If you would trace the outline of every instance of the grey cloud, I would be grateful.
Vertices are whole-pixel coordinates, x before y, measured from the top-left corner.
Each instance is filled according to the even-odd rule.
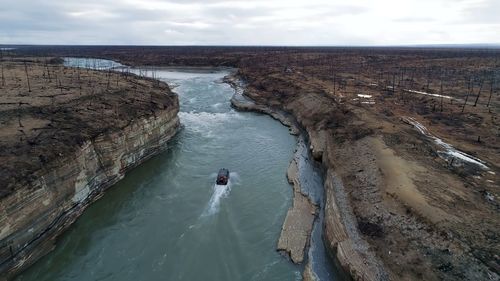
[[[322,44],[382,44],[372,22],[365,20],[375,9],[376,1],[372,4],[363,6],[347,4],[334,0],[308,0],[308,3],[282,0],[256,0],[252,1],[240,0],[132,0],[88,0],[79,2],[70,0],[0,0],[0,43],[81,44],[290,44],[299,45]],[[500,22],[496,12],[500,11],[500,0],[486,0],[463,11],[463,24],[471,24],[487,22],[492,23]],[[418,30],[420,22],[429,22],[433,19],[425,17],[402,17],[386,21],[390,23],[400,23]],[[457,34],[443,32],[442,38],[449,39]],[[398,11],[388,11],[388,15],[396,15]],[[349,27],[355,25],[357,32],[351,31]],[[335,23],[340,25],[345,24],[343,28],[336,28]],[[407,38],[396,33],[393,37]],[[450,0],[431,0],[435,1],[452,1]]]
[[[463,21],[465,22],[486,23],[491,23],[496,24],[500,23],[500,1],[496,0],[485,0],[474,4],[470,7],[464,10],[463,11]]]

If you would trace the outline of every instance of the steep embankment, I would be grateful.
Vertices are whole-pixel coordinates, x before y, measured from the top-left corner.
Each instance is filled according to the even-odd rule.
[[[338,112],[329,107],[334,107],[338,109],[336,104],[323,95],[311,92],[307,95],[293,96],[297,98],[288,104],[289,100],[280,100],[275,93],[284,93],[291,88],[282,87],[284,81],[289,87],[290,84],[283,80],[265,81],[273,89],[269,92],[265,91],[260,79],[257,90],[250,82],[242,96],[235,95],[232,100],[232,105],[241,110],[250,110],[265,113],[280,121],[285,125],[290,127],[291,133],[296,134],[300,131],[295,124],[303,128],[309,141],[312,154],[315,159],[321,161],[327,147],[327,135],[332,132],[327,128],[333,124],[327,125],[330,120],[336,119],[338,123],[343,122],[348,117],[340,115],[334,117]],[[335,190],[335,186],[342,186],[341,181],[336,177],[331,160],[325,158],[322,163],[327,171],[325,181],[325,195],[326,199],[325,212],[325,234],[329,249],[337,253],[337,260],[345,271],[349,273],[354,279],[371,280],[383,279],[386,275],[378,261],[367,249],[366,243],[361,240],[353,227],[355,220],[352,214],[348,212],[348,208],[339,208],[337,202],[341,199],[344,204],[349,204],[344,198],[335,199],[343,191]],[[289,236],[285,231],[280,238],[277,248],[289,251],[293,261],[302,261],[304,248],[308,243],[293,243],[284,249],[281,241]],[[311,214],[311,210],[302,211],[300,207],[295,207],[295,201],[300,201],[307,197],[298,192],[294,183],[294,207],[290,209],[289,213],[297,213],[301,216],[307,216]],[[292,228],[299,230],[303,227],[302,223],[303,219],[299,219],[290,226],[285,220],[283,229]],[[303,276],[309,280],[314,280],[313,274],[306,271]],[[239,77],[247,81],[253,81],[248,77],[243,75],[244,71],[239,71]],[[301,249],[302,253],[300,256],[295,248]],[[356,247],[364,247],[362,251],[357,251]],[[244,98],[250,98],[251,102],[246,102]],[[309,238],[311,228],[305,236]],[[298,235],[302,233],[294,233],[292,237]],[[290,168],[293,169],[293,160]],[[347,233],[349,229],[352,233]]]
[[[177,114],[179,107],[177,96],[171,92],[166,84],[133,76],[69,68],[48,64],[41,60],[27,63],[11,62],[5,64],[5,82],[2,86],[0,120],[1,124],[0,157],[0,179],[2,183],[0,204],[0,279],[8,278],[22,270],[52,249],[56,237],[76,220],[87,206],[102,195],[104,190],[122,178],[128,170],[164,149],[168,140],[175,134],[179,126]]]
[[[441,151],[427,137],[420,135],[396,115],[380,114],[370,109],[369,105],[345,102],[346,89],[335,94],[324,84],[296,73],[263,73],[260,69],[242,68],[237,75],[247,83],[244,95],[257,103],[255,110],[273,115],[277,112],[285,112],[293,116],[301,127],[307,132],[312,154],[322,165],[325,171],[325,241],[332,255],[345,271],[355,280],[498,280],[497,268],[495,255],[497,251],[495,234],[498,227],[498,216],[495,203],[477,189],[476,180],[496,182],[495,173],[491,171],[465,175],[466,165],[457,172],[456,162],[450,164],[439,157]],[[246,108],[236,101],[232,101],[235,106]],[[492,170],[497,168],[489,164]]]

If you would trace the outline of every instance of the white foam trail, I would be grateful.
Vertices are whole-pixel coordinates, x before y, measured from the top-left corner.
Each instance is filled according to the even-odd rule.
[[[221,200],[229,195],[232,185],[240,185],[240,175],[236,172],[230,172],[230,178],[227,185],[220,185],[214,184],[212,188],[213,188],[213,193],[206,208],[202,215],[202,217],[213,215],[219,211],[220,204]],[[210,176],[215,180],[218,174],[214,173]]]
[[[223,103],[214,103],[216,104],[212,104],[211,107],[217,109],[221,107],[221,106],[225,104]]]
[[[234,120],[241,120],[247,118],[237,112],[233,111],[228,112],[213,113],[209,112],[179,112],[178,114],[180,118],[182,124],[184,124],[186,129],[196,133],[199,133],[208,137],[213,137],[217,135],[213,132],[219,130],[224,130],[224,126],[220,125],[222,124],[230,122]]]
[[[213,193],[208,204],[206,209],[205,210],[202,215],[203,217],[212,215],[218,212],[220,208],[220,205],[221,199],[225,198],[228,196],[231,189],[231,184],[229,181],[227,185],[220,185],[214,184],[213,189]]]

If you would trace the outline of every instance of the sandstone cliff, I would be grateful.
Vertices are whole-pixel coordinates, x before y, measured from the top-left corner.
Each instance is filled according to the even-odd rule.
[[[101,196],[106,189],[124,177],[127,171],[166,148],[167,143],[180,127],[177,113],[179,108],[177,96],[170,91],[167,85],[136,77],[122,77],[117,74],[70,69],[59,66],[45,66],[37,62],[29,64],[30,90],[14,90],[14,81],[7,85],[2,98],[4,104],[25,101],[31,98],[30,104],[20,110],[16,108],[2,108],[1,115],[3,140],[0,144],[3,149],[0,155],[2,162],[2,195],[0,199],[0,271],[2,278],[8,278],[27,267],[54,247],[55,238],[76,220],[88,205]],[[70,73],[76,76],[76,70],[81,80],[87,79],[88,86],[80,86],[75,82],[71,83]],[[13,61],[10,72],[14,77],[20,65]],[[48,71],[59,80],[51,85],[48,80]],[[61,83],[66,87],[62,90],[57,89]],[[113,78],[114,89],[108,86]],[[105,75],[117,75],[108,79]],[[52,98],[43,98],[50,93]],[[61,113],[65,116],[59,119]]]
[[[313,93],[296,97],[291,102],[284,100],[282,104],[278,99],[269,99],[267,91],[257,90],[250,85],[243,93],[238,93],[231,99],[232,105],[241,110],[250,110],[265,113],[280,121],[285,125],[290,127],[291,132],[296,134],[300,131],[297,126],[303,128],[310,145],[311,153],[316,160],[321,161],[326,172],[325,185],[325,195],[326,199],[325,210],[325,238],[330,251],[335,254],[339,264],[354,280],[384,280],[386,275],[379,261],[366,248],[361,251],[357,251],[358,244],[361,240],[356,232],[354,215],[346,208],[339,208],[337,202],[342,199],[344,204],[348,204],[345,198],[336,198],[344,192],[335,187],[343,185],[341,180],[335,176],[334,167],[334,158],[328,158],[327,136],[331,132],[324,123],[330,120],[321,118],[333,114],[330,108],[318,105],[327,105],[336,106],[327,97]],[[302,215],[310,215],[311,211],[305,211]],[[308,273],[306,277],[311,278],[312,274]],[[280,83],[276,83],[274,87],[279,87]],[[236,82],[227,79],[231,84]],[[292,257],[293,261],[297,260],[297,257]],[[289,114],[283,113],[285,109]],[[282,243],[280,238],[279,248]],[[296,196],[297,200],[302,197]],[[297,246],[292,244],[292,248]]]
[[[322,80],[308,77],[298,72],[274,72],[250,68],[240,68],[237,76],[246,82],[245,96],[258,105],[251,107],[242,100],[233,99],[233,106],[247,110],[256,110],[276,117],[277,112],[292,116],[303,130],[308,138],[312,155],[321,163],[325,171],[324,185],[325,199],[324,239],[331,255],[347,274],[354,280],[486,280],[496,280],[495,249],[485,247],[497,239],[491,236],[487,239],[484,233],[493,233],[498,226],[497,214],[489,200],[473,190],[476,180],[494,184],[495,172],[480,172],[480,176],[457,174],[455,167],[439,158],[440,154],[426,130],[424,136],[417,134],[396,116],[387,114],[383,107],[380,114],[364,104],[346,101],[346,96],[357,92],[349,88],[337,88]],[[480,214],[493,219],[488,221],[480,220]],[[481,202],[477,204],[470,204],[465,202]]]

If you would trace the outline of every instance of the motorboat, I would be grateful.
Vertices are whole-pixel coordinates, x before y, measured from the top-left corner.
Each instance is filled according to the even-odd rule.
[[[229,176],[230,174],[228,169],[223,168],[219,170],[217,177],[216,184],[219,185],[227,185],[229,180]]]

